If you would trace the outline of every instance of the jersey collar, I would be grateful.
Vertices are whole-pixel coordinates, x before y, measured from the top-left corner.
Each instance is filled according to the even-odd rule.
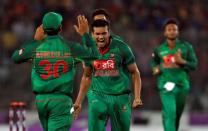
[[[58,35],[53,35],[49,36],[46,36],[46,39],[51,39],[58,38],[62,38],[62,36]]]

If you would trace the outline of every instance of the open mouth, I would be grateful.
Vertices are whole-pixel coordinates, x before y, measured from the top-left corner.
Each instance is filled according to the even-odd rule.
[[[105,40],[103,37],[102,39],[99,39],[96,41],[102,43],[106,41]]]

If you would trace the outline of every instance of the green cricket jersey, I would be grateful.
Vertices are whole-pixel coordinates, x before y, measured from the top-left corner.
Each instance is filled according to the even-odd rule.
[[[90,66],[93,70],[92,82],[91,87],[90,89],[95,92],[107,94],[112,95],[118,95],[128,93],[130,92],[130,87],[129,89],[130,84],[129,73],[127,69],[128,65],[135,62],[135,58],[131,50],[126,43],[125,43],[117,38],[112,37],[111,41],[108,47],[104,51],[100,51],[100,54],[98,59],[90,63],[90,65],[86,63],[86,66]]]
[[[152,68],[153,68],[158,65],[160,66],[161,73],[159,74],[158,79],[158,84],[159,90],[162,90],[165,83],[168,82],[174,82],[176,85],[181,86],[185,89],[187,90],[190,88],[189,85],[189,81],[188,72],[195,69],[197,65],[197,59],[194,51],[192,45],[191,45],[187,42],[176,39],[176,46],[172,49],[169,48],[167,43],[166,41],[162,43],[161,44],[160,46],[155,49],[153,54],[152,56],[153,58],[151,64]],[[182,65],[178,68],[165,68],[166,66],[164,65],[168,65],[174,62],[174,60],[173,55],[179,50],[181,50],[182,54],[181,53],[183,60],[184,58],[187,62],[187,64],[186,65]]]
[[[95,58],[95,54],[93,54],[92,50],[97,50],[97,48],[93,41],[90,42],[92,36],[86,33],[83,37],[84,40],[89,42],[87,46],[83,46],[78,43],[69,42],[61,37],[60,35],[51,36],[47,36],[44,40],[40,41],[34,41],[30,42],[25,45],[20,49],[15,51],[12,58],[16,63],[27,61],[32,59],[32,71],[31,75],[32,81],[32,89],[35,94],[45,94],[58,93],[65,94],[71,97],[73,90],[73,84],[75,72],[75,68],[77,60],[84,59],[91,59]],[[86,48],[84,47],[91,47],[91,52]]]

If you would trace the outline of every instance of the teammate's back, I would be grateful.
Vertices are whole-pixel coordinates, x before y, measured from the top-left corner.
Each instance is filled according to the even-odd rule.
[[[73,53],[71,52],[72,48],[70,48],[74,45],[67,43],[67,41],[62,38],[62,37],[58,35],[56,36],[49,36],[45,38],[37,48],[36,48],[33,62],[32,77],[32,81],[33,89],[34,93],[42,94],[43,93],[63,93],[69,95],[71,95],[72,91],[72,84],[74,76],[75,71],[74,66],[75,60],[72,56]]]

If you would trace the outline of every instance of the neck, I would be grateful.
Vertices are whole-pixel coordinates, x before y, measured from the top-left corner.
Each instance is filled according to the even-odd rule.
[[[167,42],[170,49],[171,47],[171,49],[175,47],[176,39],[167,39]]]

